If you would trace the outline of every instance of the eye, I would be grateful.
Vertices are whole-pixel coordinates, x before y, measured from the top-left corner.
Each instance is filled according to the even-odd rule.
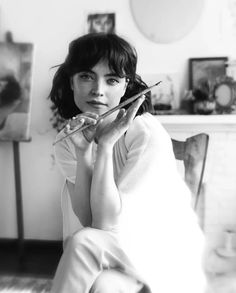
[[[92,74],[84,72],[82,72],[78,74],[79,79],[86,81],[94,80],[93,79],[93,78]]]
[[[120,80],[117,78],[108,78],[107,81],[108,84],[111,85],[115,85],[120,83]]]

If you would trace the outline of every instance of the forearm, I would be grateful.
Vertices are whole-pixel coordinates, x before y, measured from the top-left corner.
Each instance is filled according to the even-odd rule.
[[[90,198],[92,217],[92,227],[100,229],[109,230],[113,228],[116,224],[121,210],[121,202],[119,193],[116,185],[114,180],[113,169],[112,147],[107,148],[103,146],[98,145],[97,154],[97,158],[94,167],[91,187]]]
[[[71,198],[72,198],[72,206],[75,213],[78,217],[83,226],[91,226],[92,221],[90,203],[90,193],[92,177],[93,168],[92,167],[92,155],[90,150],[85,153],[76,152],[78,163],[76,174],[76,179]]]

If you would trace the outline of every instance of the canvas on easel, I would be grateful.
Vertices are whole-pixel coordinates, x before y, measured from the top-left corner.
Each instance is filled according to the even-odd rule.
[[[7,141],[26,141],[30,139],[30,126],[31,92],[32,67],[33,53],[33,44],[29,43],[14,43],[2,42],[0,45],[0,140]]]

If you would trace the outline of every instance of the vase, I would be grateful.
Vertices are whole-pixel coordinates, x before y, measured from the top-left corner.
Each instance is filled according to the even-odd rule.
[[[196,114],[207,115],[212,114],[215,109],[215,101],[210,101],[206,100],[208,101],[195,101],[193,106],[194,110],[195,115]]]

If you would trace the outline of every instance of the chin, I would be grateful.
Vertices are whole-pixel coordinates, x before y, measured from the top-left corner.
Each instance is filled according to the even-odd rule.
[[[101,115],[106,112],[107,112],[108,109],[103,107],[97,107],[89,106],[87,107],[83,107],[85,108],[83,112],[89,112],[94,113],[100,115]]]

